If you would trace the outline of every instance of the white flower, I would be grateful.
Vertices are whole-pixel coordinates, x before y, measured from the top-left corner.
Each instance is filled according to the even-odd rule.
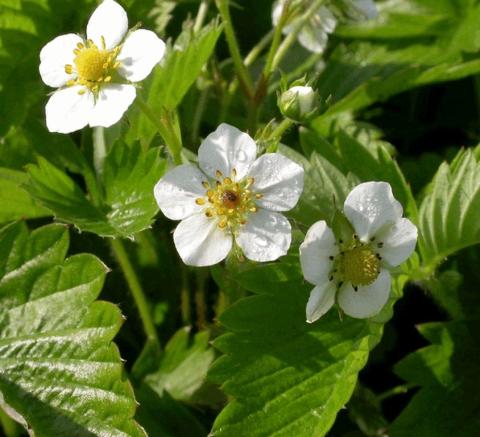
[[[271,261],[286,254],[291,242],[291,225],[280,212],[287,211],[295,206],[303,189],[303,168],[279,153],[267,153],[256,159],[256,144],[250,136],[227,124],[222,124],[201,143],[198,153],[199,167],[187,164],[181,165],[168,172],[155,186],[154,193],[157,203],[165,216],[173,220],[181,220],[174,232],[174,243],[182,259],[187,265],[206,266],[218,263],[228,255],[235,241],[248,259],[256,261]]]
[[[165,43],[152,32],[142,29],[128,33],[128,18],[123,8],[113,0],[104,0],[93,13],[87,25],[86,40],[75,34],[69,34],[58,36],[43,47],[40,54],[41,63],[39,68],[42,79],[49,86],[59,88],[50,98],[46,106],[46,119],[48,129],[53,132],[68,133],[78,130],[88,125],[109,127],[117,122],[135,99],[136,89],[132,83],[143,80],[163,57],[165,52]]]
[[[377,314],[387,302],[390,294],[391,284],[390,269],[401,264],[409,257],[415,248],[417,237],[417,228],[407,218],[402,218],[403,210],[399,202],[394,198],[390,185],[384,182],[367,182],[359,185],[350,192],[344,203],[344,214],[353,227],[352,236],[348,241],[337,240],[333,232],[324,221],[316,222],[309,230],[304,241],[300,247],[300,260],[305,279],[316,286],[310,294],[306,310],[307,322],[312,323],[328,311],[336,301],[347,315],[357,318],[368,318]]]
[[[335,15],[356,21],[367,20],[376,18],[378,14],[374,0],[341,0],[332,4],[331,8],[321,5],[318,9],[303,26],[298,34],[298,42],[309,51],[320,54],[325,50],[328,40],[328,35],[334,32],[337,25],[337,19]],[[272,15],[273,26],[277,26],[280,20],[286,0],[278,0],[273,4]],[[284,27],[282,32],[287,35],[292,32],[296,24],[298,16],[295,16],[289,24]],[[305,1],[299,13],[304,12],[309,5],[310,7],[310,2]]]
[[[337,24],[337,20],[327,7],[321,5],[317,12],[313,14],[309,20],[304,25],[298,34],[298,42],[309,51],[316,53],[322,53],[326,47],[328,39],[328,34],[333,33]],[[278,25],[286,0],[278,0],[273,4],[272,15],[272,21],[274,26]],[[296,24],[296,20],[294,18],[291,23],[287,25],[283,28],[283,33],[287,35],[292,32]]]

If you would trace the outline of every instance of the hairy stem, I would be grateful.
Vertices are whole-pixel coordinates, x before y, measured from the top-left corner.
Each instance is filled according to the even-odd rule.
[[[265,78],[266,82],[274,70],[274,59],[281,41],[283,29],[287,21],[289,10],[292,0],[287,0],[284,4],[280,18],[278,23],[274,30],[273,39],[268,53],[265,65],[263,71],[262,76]]]
[[[208,11],[210,0],[202,0],[202,1],[199,7],[195,21],[193,29],[194,33],[197,33],[202,27],[206,17]]]
[[[147,341],[152,343],[160,349],[160,344],[150,310],[150,308],[139,280],[125,249],[123,242],[118,238],[116,239],[111,239],[110,244],[114,255],[123,273],[135,302],[142,322],[147,339]]]
[[[175,111],[170,111],[164,108],[158,116],[143,99],[137,96],[136,100],[136,104],[145,115],[155,126],[162,137],[172,156],[174,162],[177,166],[182,162],[181,157],[182,143],[178,120],[177,116]]]
[[[281,139],[283,135],[291,126],[295,124],[292,120],[288,119],[284,119],[273,131],[270,135],[270,139],[274,140],[273,145],[268,148],[267,152],[272,153],[276,152],[278,148],[278,144]]]
[[[299,17],[292,29],[292,30],[288,35],[283,41],[277,50],[271,66],[272,70],[276,69],[285,56],[292,45],[295,41],[298,35],[302,28],[306,23],[318,10],[322,4],[326,0],[314,0],[304,14]]]
[[[224,26],[225,35],[229,49],[235,68],[237,76],[248,99],[252,99],[254,95],[254,86],[250,74],[243,61],[233,27],[230,14],[229,5],[229,0],[216,0],[217,7],[221,15]]]
[[[101,176],[103,172],[103,167],[105,159],[107,153],[104,132],[104,127],[98,126],[93,128],[93,136],[94,150],[93,157],[94,165],[97,176]]]

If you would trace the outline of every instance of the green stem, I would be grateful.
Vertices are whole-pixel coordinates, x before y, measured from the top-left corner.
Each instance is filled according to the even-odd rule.
[[[268,45],[272,39],[274,34],[274,30],[271,30],[254,46],[245,58],[244,63],[247,67],[251,66],[260,55],[265,49]],[[233,97],[235,95],[239,85],[239,82],[237,78],[235,78],[228,87],[228,91],[224,93],[221,104],[221,108],[219,114],[219,122],[225,120],[229,108]]]
[[[18,424],[12,419],[0,408],[0,422],[1,424],[6,437],[16,437],[20,435],[20,428]]]
[[[273,153],[277,152],[278,145],[284,133],[295,123],[288,119],[284,119],[272,132],[269,137],[273,142],[268,146],[267,151],[269,153]]]
[[[285,25],[287,21],[289,10],[291,4],[291,0],[287,0],[284,4],[280,18],[278,23],[275,28],[272,42],[267,57],[266,63],[263,70],[263,76],[267,82],[270,76],[274,69],[274,59],[281,41],[282,37],[282,32]]]
[[[102,203],[102,199],[103,197],[99,185],[98,181],[91,167],[89,165],[84,167],[83,174],[86,186],[91,198],[92,202],[95,206],[100,206]]]
[[[253,63],[268,45],[272,39],[275,33],[273,29],[266,33],[262,38],[250,51],[245,58],[244,63],[247,67],[252,65]]]
[[[302,28],[306,23],[318,10],[322,4],[326,0],[315,0],[300,18],[296,22],[292,29],[292,30],[284,40],[277,50],[271,66],[272,70],[276,69],[292,45],[295,41],[298,35]]]
[[[241,56],[240,51],[233,27],[230,14],[229,5],[229,0],[216,0],[217,7],[221,15],[224,26],[225,35],[229,49],[236,71],[239,80],[246,95],[249,99],[253,98],[255,92],[253,82]]]
[[[292,120],[288,119],[284,119],[274,130],[271,135],[271,138],[280,140],[283,135],[294,123]]]
[[[196,284],[195,297],[196,319],[197,328],[200,330],[205,328],[207,324],[207,314],[206,291],[206,283],[208,279],[208,270],[204,269],[198,269],[196,272]]]
[[[160,344],[147,300],[138,278],[132,264],[131,264],[124,246],[120,239],[110,239],[110,244],[113,251],[114,255],[122,270],[131,292],[140,315],[148,342],[155,344],[160,350]]]
[[[182,320],[184,325],[191,325],[191,302],[189,282],[189,276],[186,267],[182,267],[181,274],[181,282],[180,299]]]
[[[182,145],[181,135],[177,116],[175,111],[170,111],[166,109],[162,109],[161,114],[157,115],[143,99],[137,96],[136,100],[136,104],[145,115],[155,126],[162,137],[172,156],[175,164],[178,165],[182,163],[181,155]]]
[[[200,96],[199,96],[196,108],[193,116],[191,138],[192,144],[196,144],[199,137],[200,126],[202,119],[206,106],[208,100],[209,88],[206,88],[200,92]]]
[[[107,153],[104,132],[104,128],[100,126],[93,128],[93,141],[94,147],[93,158],[95,170],[98,177],[102,175],[105,158]]]
[[[283,80],[288,83],[291,81],[300,77],[321,59],[323,55],[321,54],[312,54],[300,65],[297,68],[283,76]],[[268,94],[275,92],[280,86],[282,81],[278,80],[271,84],[268,88]]]
[[[382,393],[377,396],[377,398],[380,402],[384,400],[399,394],[403,394],[408,392],[409,390],[418,386],[418,384],[412,383],[406,383],[408,384],[403,384],[395,387]]]
[[[208,11],[210,0],[202,0],[202,1],[199,7],[195,21],[193,29],[194,33],[197,33],[202,27],[206,17]]]

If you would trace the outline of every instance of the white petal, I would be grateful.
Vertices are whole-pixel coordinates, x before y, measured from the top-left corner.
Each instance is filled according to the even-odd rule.
[[[272,261],[286,254],[291,244],[291,226],[287,219],[282,215],[278,213],[260,209],[256,213],[252,213],[248,216],[247,223],[242,226],[236,239],[236,241],[243,251],[244,254],[248,259],[261,262]]]
[[[344,206],[344,212],[347,217],[353,226],[361,241],[366,242],[385,226],[394,224],[402,216],[403,210],[401,205],[394,197],[390,185],[385,182],[367,182],[358,185],[350,192],[345,201]]]
[[[418,235],[417,227],[409,220],[405,218],[401,218],[391,227],[376,235],[375,243],[383,243],[382,247],[376,249],[382,257],[390,266],[394,267],[399,265],[407,259],[412,253],[414,251]]]
[[[148,76],[154,67],[163,57],[165,53],[165,44],[154,32],[147,30],[141,29],[135,31],[128,36],[123,45],[117,59],[121,64],[118,71],[125,78],[133,82],[141,81]]]
[[[249,135],[230,125],[223,123],[214,132],[207,136],[200,146],[198,152],[198,156],[200,168],[208,175],[215,179],[216,170],[221,171],[225,176],[229,176],[234,168],[237,173],[237,181],[245,177],[256,156],[256,143]]]
[[[324,6],[321,6],[318,12],[314,18],[314,21],[319,24],[322,29],[327,33],[333,33],[335,29],[337,24],[337,20],[330,10],[330,9]]]
[[[87,27],[87,38],[93,40],[98,47],[102,48],[102,35],[106,43],[105,44],[107,49],[111,49],[117,46],[122,40],[128,29],[128,18],[126,12],[119,4],[112,0],[104,0],[95,10],[89,20]]]
[[[374,19],[378,16],[378,11],[375,4],[374,0],[354,0],[352,3],[352,8],[356,9],[356,15],[359,15],[358,19],[365,19],[369,20]]]
[[[175,245],[180,256],[185,264],[193,266],[207,266],[215,264],[223,260],[228,254],[232,246],[232,236],[228,233],[218,227],[217,220],[207,218],[202,212],[191,216],[181,221],[175,230],[173,236]]]
[[[159,207],[164,215],[170,219],[175,220],[180,220],[202,210],[202,206],[196,204],[194,199],[205,196],[205,189],[201,184],[208,179],[196,166],[185,164],[176,167],[170,171],[159,180],[154,189],[154,195]]]
[[[272,11],[272,25],[277,26],[280,20],[280,18],[282,14],[285,1],[286,0],[278,0],[273,4]]]
[[[390,295],[391,285],[391,277],[387,270],[382,269],[377,279],[371,284],[367,286],[359,286],[356,292],[350,283],[345,283],[340,289],[338,295],[338,302],[343,311],[348,315],[355,318],[368,318],[378,314],[387,302]]]
[[[91,127],[98,126],[109,127],[118,122],[134,100],[136,96],[136,91],[135,87],[131,85],[112,84],[102,86],[97,97],[94,108],[89,119],[89,123]]]
[[[321,284],[328,281],[328,277],[333,265],[333,261],[329,257],[335,257],[338,253],[338,249],[333,232],[327,225],[325,221],[318,221],[312,225],[308,231],[304,240],[299,249],[301,266],[305,279],[312,284]]]
[[[328,34],[333,32],[337,24],[337,20],[327,7],[322,6],[317,13],[313,16],[309,22],[305,24],[299,33],[298,38],[300,44],[313,53],[321,53],[325,50],[328,40]]]
[[[72,34],[65,34],[57,37],[45,45],[40,52],[40,61],[39,72],[44,83],[52,87],[63,87],[72,76],[65,72],[65,66],[68,64],[73,66],[75,56],[73,51],[76,47],[77,43],[82,43],[83,41],[78,35]]]
[[[257,204],[263,208],[275,211],[287,211],[293,208],[296,204],[303,190],[304,171],[302,167],[288,158],[278,153],[267,153],[258,158],[251,167],[248,175],[254,178],[254,183],[251,189],[256,193],[261,193],[263,197],[257,201]]]
[[[307,304],[306,309],[306,319],[308,323],[313,323],[326,313],[333,305],[335,301],[336,285],[335,283],[326,281],[328,282],[318,285],[311,291]]]
[[[83,128],[88,124],[88,120],[94,106],[94,96],[89,90],[81,86],[72,86],[55,92],[48,101],[46,107],[46,119],[47,127],[50,132],[69,133]],[[79,94],[83,90],[85,94]]]
[[[310,52],[319,54],[323,52],[327,46],[328,38],[328,34],[321,28],[313,27],[307,24],[301,30],[298,35],[298,40],[301,45]]]

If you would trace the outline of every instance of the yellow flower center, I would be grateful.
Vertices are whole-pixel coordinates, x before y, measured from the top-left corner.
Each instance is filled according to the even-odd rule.
[[[223,174],[217,170],[215,187],[206,181],[202,183],[206,191],[205,197],[196,198],[197,205],[205,205],[205,213],[208,218],[218,218],[218,226],[222,229],[227,228],[234,232],[240,225],[246,224],[249,213],[255,213],[257,209],[255,200],[262,197],[260,193],[254,194],[250,189],[254,182],[252,177],[240,182],[235,182],[236,172],[234,168],[230,177],[223,177]]]
[[[363,286],[368,285],[374,282],[380,273],[380,260],[377,254],[367,245],[360,245],[344,252],[340,262],[340,272],[343,276],[343,280],[350,282],[355,286],[359,285]]]
[[[95,46],[92,47],[81,49],[74,60],[79,78],[91,82],[95,82],[104,77],[106,70],[109,64],[109,59],[110,53],[106,50],[100,50]]]
[[[75,67],[69,64],[65,65],[65,72],[68,74],[76,73],[76,79],[67,82],[67,86],[80,85],[85,86],[95,93],[97,92],[101,84],[110,82],[113,74],[120,64],[116,60],[121,47],[117,47],[112,50],[106,50],[104,38],[102,36],[102,48],[97,47],[93,41],[87,40],[85,44],[79,42],[74,52],[75,55],[74,62]]]

